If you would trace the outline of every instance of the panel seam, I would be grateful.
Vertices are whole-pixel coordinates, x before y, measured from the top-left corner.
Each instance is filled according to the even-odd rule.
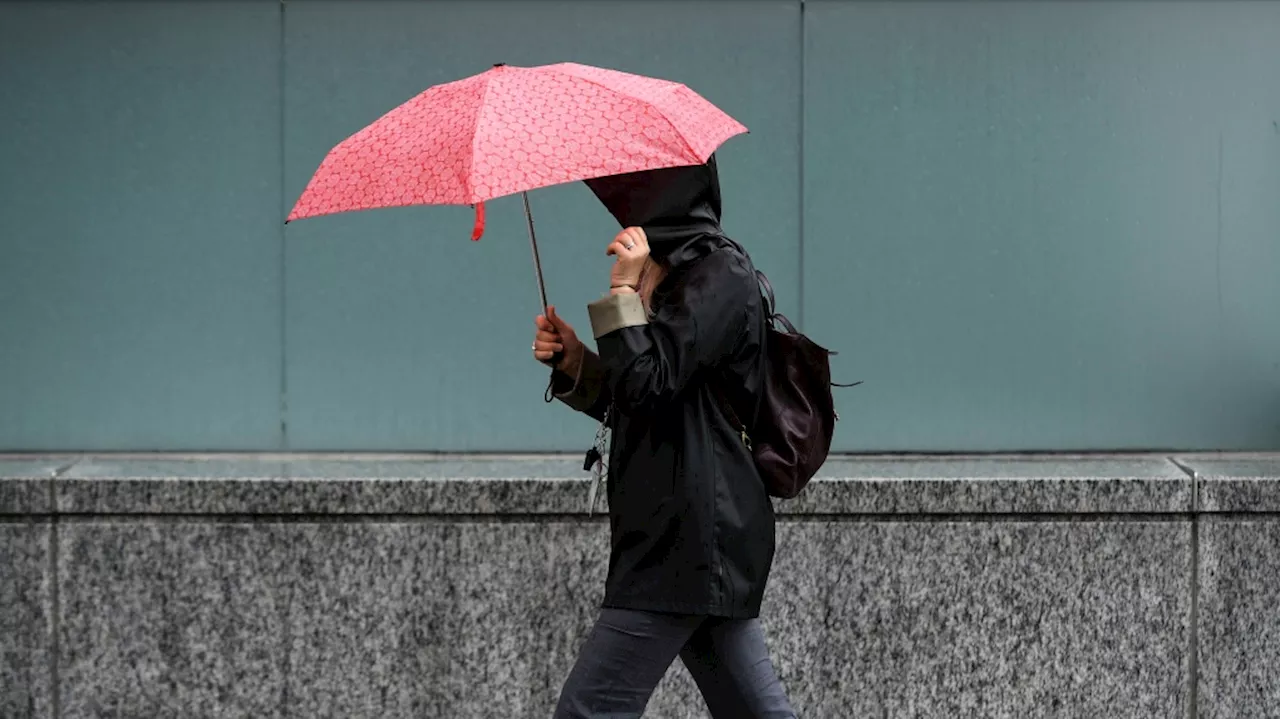
[[[1196,470],[1175,457],[1166,458],[1189,477],[1191,481],[1190,519],[1191,519],[1189,590],[1190,604],[1187,671],[1188,679],[1188,703],[1185,715],[1190,719],[1196,719],[1200,716],[1199,707],[1199,692],[1200,670],[1199,662],[1200,566],[1200,525],[1201,521],[1200,490],[1200,475]]]
[[[58,529],[59,525],[56,504],[55,476],[49,479],[50,516],[49,550],[50,617],[48,624],[50,635],[49,645],[50,649],[48,661],[52,718],[59,719],[62,715],[61,709],[60,674],[59,668],[61,648],[60,643],[60,627],[61,601],[59,589],[59,559],[58,555],[59,537]]]
[[[798,296],[797,313],[798,325],[803,332],[806,328],[805,299],[805,233],[806,197],[805,193],[806,117],[806,71],[807,59],[806,36],[806,13],[805,0],[799,0],[799,73],[798,106],[799,123],[798,132],[798,177],[797,181],[799,205],[798,210]]]
[[[59,535],[60,515],[57,500],[57,487],[58,479],[82,461],[84,457],[80,456],[55,468],[48,479],[48,501],[50,529],[49,533],[48,562],[50,618],[48,624],[50,634],[48,663],[50,687],[51,716],[57,719],[61,718],[61,688],[60,673],[61,645],[60,641],[61,627],[61,599],[59,585]]]
[[[287,303],[288,299],[287,286],[287,225],[282,222],[279,226],[279,294],[278,298],[280,315],[279,326],[280,357],[279,376],[279,442],[282,449],[287,450],[290,445],[288,423],[288,386]],[[279,152],[279,181],[281,210],[288,213],[285,164],[286,142],[286,86],[285,75],[287,66],[286,59],[286,0],[279,0],[278,92],[279,112],[278,144]]]
[[[1199,687],[1200,677],[1199,654],[1199,609],[1200,566],[1200,517],[1198,513],[1193,513],[1191,523],[1190,591],[1189,654],[1188,660],[1189,694],[1187,715],[1191,719],[1196,719],[1200,716],[1199,707]]]

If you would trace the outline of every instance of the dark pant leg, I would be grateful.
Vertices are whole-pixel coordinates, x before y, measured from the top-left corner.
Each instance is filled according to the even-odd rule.
[[[762,629],[757,620],[737,620],[711,618],[698,628],[680,655],[699,687],[714,719],[795,719],[795,715],[770,659]]]
[[[705,617],[611,609],[604,609],[581,649],[576,663],[562,689],[553,719],[629,719],[641,717],[653,691],[675,658]]]

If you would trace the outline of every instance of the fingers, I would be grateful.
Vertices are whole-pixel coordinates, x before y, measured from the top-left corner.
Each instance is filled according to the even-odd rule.
[[[643,229],[639,227],[630,227],[621,231],[609,245],[606,249],[606,254],[611,256],[616,255],[622,258],[631,258],[642,257],[648,254],[649,248],[646,235]]]
[[[567,334],[572,331],[571,327],[561,318],[556,313],[554,307],[549,307],[547,315],[541,315],[536,318],[535,323],[538,330],[557,334]]]
[[[556,355],[564,352],[564,346],[559,327],[563,322],[555,313],[554,307],[548,307],[546,315],[540,315],[535,318],[535,323],[537,330],[532,348],[535,359],[541,362],[547,362],[553,359]]]
[[[555,354],[564,352],[564,345],[562,339],[559,334],[551,331],[539,330],[536,335],[532,347],[533,352],[536,359],[543,361],[551,359]]]
[[[538,325],[538,330],[535,335],[535,344],[541,343],[550,344],[560,344],[563,342],[561,333],[544,321]]]
[[[558,332],[565,323],[557,315],[554,306],[548,306],[546,314],[535,317],[535,326],[540,330],[550,332]]]
[[[624,240],[623,245],[633,245],[633,250],[642,248],[648,250],[647,236],[642,227],[628,227],[621,232],[620,239]]]
[[[616,256],[621,260],[630,260],[644,257],[648,252],[647,246],[642,249],[641,246],[633,243],[629,250],[622,240],[615,240],[606,249],[606,255],[611,256]]]
[[[555,354],[564,352],[562,345],[555,343],[539,342],[534,344],[534,356],[541,361],[552,358]]]

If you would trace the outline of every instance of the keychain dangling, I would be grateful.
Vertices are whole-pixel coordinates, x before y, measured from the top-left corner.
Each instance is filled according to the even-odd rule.
[[[605,483],[607,475],[607,467],[605,458],[607,454],[607,439],[609,435],[608,425],[610,410],[606,409],[601,425],[597,432],[593,447],[587,453],[585,461],[584,470],[590,469],[592,473],[588,494],[587,516],[593,516],[600,486]]]

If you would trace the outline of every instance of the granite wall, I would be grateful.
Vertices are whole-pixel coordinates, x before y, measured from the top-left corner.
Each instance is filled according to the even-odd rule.
[[[585,516],[586,485],[572,458],[476,458],[262,456],[0,457],[0,717],[546,717],[594,615],[605,571],[607,531],[602,516]],[[801,717],[1266,717],[1280,704],[1280,533],[1280,457],[1143,457],[866,458],[833,460],[801,499],[780,504],[779,549],[763,620],[778,669]],[[689,675],[677,663],[657,690],[647,717],[706,717]]]

